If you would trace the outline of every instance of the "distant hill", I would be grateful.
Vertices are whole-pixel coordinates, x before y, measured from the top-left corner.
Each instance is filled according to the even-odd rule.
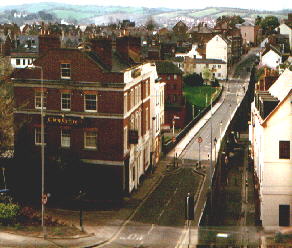
[[[41,3],[17,5],[0,7],[0,23],[16,23],[20,25],[40,20],[54,22],[63,20],[63,21],[77,24],[87,24],[92,23],[99,24],[113,22],[124,19],[129,19],[136,22],[138,25],[143,24],[151,15],[159,25],[171,26],[179,20],[182,20],[189,24],[191,24],[202,20],[213,21],[220,16],[225,15],[239,15],[247,19],[253,19],[258,15],[262,16],[273,15],[281,19],[283,18],[287,18],[287,14],[292,10],[272,11],[263,11],[248,9],[217,7],[210,7],[203,9],[191,9],[187,10],[160,8],[130,7],[114,6],[74,5],[59,3]]]

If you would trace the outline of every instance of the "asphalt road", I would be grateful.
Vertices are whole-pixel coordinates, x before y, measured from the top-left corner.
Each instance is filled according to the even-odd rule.
[[[155,247],[160,248],[175,247],[181,238],[185,230],[186,230],[184,217],[184,200],[189,191],[193,196],[198,192],[199,186],[203,180],[203,176],[198,174],[192,168],[179,168],[167,173],[159,185],[143,203],[134,215],[131,220],[124,225],[118,234],[108,242],[100,247],[109,247],[113,248],[118,247]]]

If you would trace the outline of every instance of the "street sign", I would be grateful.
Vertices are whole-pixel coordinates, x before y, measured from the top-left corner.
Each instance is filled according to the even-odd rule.
[[[198,143],[202,143],[203,139],[200,137],[198,137],[197,140]]]
[[[180,117],[179,116],[175,116],[174,114],[173,119],[176,120],[180,119]]]

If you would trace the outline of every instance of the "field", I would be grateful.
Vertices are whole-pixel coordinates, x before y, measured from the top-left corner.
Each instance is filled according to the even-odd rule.
[[[188,102],[191,104],[197,106],[195,107],[203,108],[210,104],[210,97],[216,90],[216,88],[209,86],[193,86],[185,85],[184,88],[184,93]],[[207,99],[207,105],[206,102],[206,97]]]

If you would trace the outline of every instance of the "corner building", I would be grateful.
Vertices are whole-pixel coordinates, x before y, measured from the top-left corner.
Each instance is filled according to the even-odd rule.
[[[41,97],[43,92],[45,135],[45,148],[46,156],[58,157],[58,153],[64,150],[79,157],[85,172],[81,187],[91,188],[98,196],[105,192],[115,196],[131,192],[138,187],[141,177],[150,167],[151,138],[150,123],[150,85],[157,83],[156,65],[152,63],[137,63],[131,57],[131,48],[125,49],[125,38],[116,41],[114,48],[112,41],[107,39],[97,39],[91,40],[91,44],[75,49],[54,48],[49,50],[34,62],[34,68],[16,69],[13,74],[13,82],[16,108],[14,118],[16,123],[27,122],[26,128],[30,138],[29,142],[36,152],[40,152]]]

